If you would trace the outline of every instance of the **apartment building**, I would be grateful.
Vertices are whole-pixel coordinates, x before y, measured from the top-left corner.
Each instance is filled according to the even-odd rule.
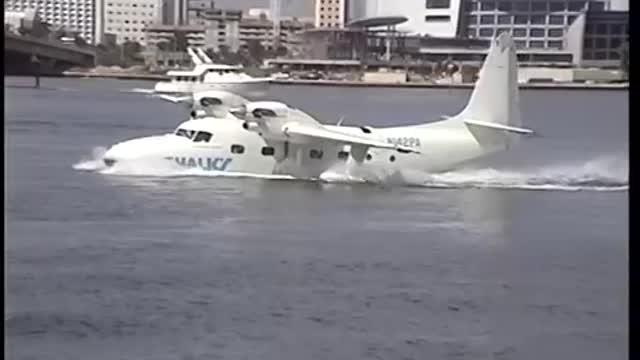
[[[163,0],[97,0],[96,13],[100,15],[97,16],[96,33],[96,38],[101,41],[105,34],[115,35],[117,44],[119,44],[129,41],[134,41],[144,45],[146,44],[145,32],[144,29],[148,26],[162,23],[162,18]]]
[[[315,27],[320,28],[343,28],[348,21],[349,7],[349,0],[316,0],[315,7]]]
[[[96,0],[5,0],[4,5],[5,11],[24,12],[31,9],[35,10],[41,20],[51,25],[55,28],[63,28],[69,31],[76,32],[88,43],[94,43],[95,36],[94,34],[96,19],[94,9],[96,4]]]

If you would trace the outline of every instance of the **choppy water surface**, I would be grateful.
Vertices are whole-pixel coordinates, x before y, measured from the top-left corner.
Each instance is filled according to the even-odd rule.
[[[147,83],[105,80],[43,79],[40,91],[25,87],[32,79],[5,78],[7,273],[7,352],[11,359],[415,359],[435,358],[488,359],[538,359],[542,358],[627,359],[628,230],[628,92],[558,91],[523,91],[523,121],[543,136],[525,141],[518,148],[468,168],[449,173],[421,176],[404,185],[321,184],[284,179],[230,178],[197,173],[165,173],[145,168],[145,176],[122,173],[106,174],[97,169],[102,149],[123,139],[170,131],[187,115],[183,108],[128,91],[151,86]],[[275,87],[268,97],[288,102],[331,124],[344,116],[346,124],[391,125],[417,123],[456,113],[466,102],[468,91]]]

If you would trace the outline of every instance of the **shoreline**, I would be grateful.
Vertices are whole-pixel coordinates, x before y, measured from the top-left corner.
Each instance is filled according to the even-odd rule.
[[[300,85],[356,87],[377,87],[400,88],[427,88],[450,89],[474,89],[475,83],[454,83],[450,84],[424,83],[394,83],[372,82],[349,81],[317,80],[275,80],[271,82],[280,85],[291,86]],[[520,89],[543,89],[548,90],[552,89],[563,90],[628,90],[629,83],[609,83],[595,84],[573,83],[522,83],[518,85]]]
[[[409,83],[402,83],[370,82],[354,81],[330,80],[311,80],[277,79],[270,83],[285,86],[321,86],[344,87],[375,87],[398,88],[420,88],[443,89],[471,89],[476,85],[473,83]],[[590,84],[580,83],[528,83],[520,84],[519,89],[561,90],[629,90],[629,82],[624,83],[594,83]],[[127,80],[143,80],[158,81],[169,80],[168,76],[160,74],[139,74],[117,73],[98,73],[72,72],[67,71],[57,77],[86,78],[101,78]]]

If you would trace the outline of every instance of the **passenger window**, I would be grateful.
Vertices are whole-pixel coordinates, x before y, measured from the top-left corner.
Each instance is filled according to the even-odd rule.
[[[231,152],[236,154],[240,154],[244,153],[244,146],[235,144],[231,145]]]
[[[220,99],[216,98],[206,97],[207,98],[203,98],[200,100],[200,104],[204,107],[215,105],[221,105],[222,103]]]
[[[209,142],[212,136],[212,134],[208,132],[201,131],[197,133],[197,134],[193,141],[196,142]]]
[[[313,149],[311,149],[309,154],[310,158],[315,159],[321,159],[323,155],[323,152],[319,150]]]
[[[263,147],[261,151],[262,155],[267,156],[273,156],[275,152],[274,148],[272,147],[266,146],[268,147]]]
[[[345,151],[342,151],[338,152],[338,159],[345,160],[347,160],[349,156],[349,153]]]

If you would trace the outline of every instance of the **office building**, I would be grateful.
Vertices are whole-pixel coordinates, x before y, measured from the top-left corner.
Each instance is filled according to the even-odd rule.
[[[237,52],[242,48],[246,48],[251,41],[259,41],[266,50],[273,50],[275,37],[273,31],[274,27],[272,21],[267,19],[253,18],[240,19],[240,17],[231,18],[227,15],[236,14],[234,10],[225,10],[215,9],[223,12],[221,18],[216,20],[212,15],[208,19],[209,23],[200,23],[179,26],[167,25],[155,25],[146,28],[147,44],[157,52],[159,42],[171,43],[175,40],[176,34],[180,33],[187,41],[187,46],[200,47],[210,50],[218,51],[221,46],[225,46],[232,52]],[[301,43],[299,36],[305,29],[311,28],[314,24],[293,20],[281,20],[279,30],[279,37],[280,45],[291,51]]]
[[[129,41],[135,41],[145,46],[146,42],[144,28],[153,24],[161,24],[163,19],[162,13],[163,5],[163,0],[97,0],[96,13],[100,15],[97,17],[96,30],[96,38],[101,42],[105,34],[115,35],[116,41],[119,44]]]
[[[359,15],[370,17],[375,16],[406,16],[409,20],[397,29],[411,34],[428,35],[434,37],[470,37],[484,39],[489,39],[501,31],[510,30],[517,39],[520,46],[531,47],[553,48],[559,46],[558,39],[563,37],[566,29],[581,12],[589,10],[598,11],[612,10],[613,2],[622,7],[621,0],[451,0],[399,1],[376,0],[360,0],[357,6]]]
[[[80,36],[88,43],[94,43],[94,32],[96,20],[94,10],[97,0],[40,0],[36,1],[32,0],[5,0],[4,5],[5,11],[25,12],[30,9],[35,10],[39,18],[44,22],[48,23],[54,28],[63,28],[68,31],[75,32]]]
[[[348,21],[349,7],[349,0],[316,0],[315,7],[315,26],[318,28],[343,28]]]
[[[172,2],[173,8],[172,14],[173,16],[173,20],[172,25],[184,25],[188,24],[188,0],[169,0],[171,5]]]
[[[579,17],[569,29],[567,39],[567,46],[574,54],[575,64],[585,67],[620,67],[622,59],[622,49],[626,44],[628,47],[629,36],[628,11],[589,11]]]
[[[507,31],[511,32],[519,48],[560,49],[564,48],[568,29],[578,16],[587,11],[606,11],[609,7],[609,1],[576,1],[572,0],[566,1],[533,0],[529,1],[465,1],[463,11],[464,15],[460,24],[461,28],[458,35],[489,40],[501,32]]]
[[[276,50],[276,40],[278,43],[277,45],[285,48],[290,51],[295,49],[301,44],[302,40],[300,36],[304,30],[311,29],[314,24],[292,19],[284,19],[279,22],[279,27],[277,27],[278,36],[276,37],[274,31],[274,22],[268,19],[254,18],[244,18],[240,23],[239,46],[245,46],[251,41],[258,41],[268,50]]]

